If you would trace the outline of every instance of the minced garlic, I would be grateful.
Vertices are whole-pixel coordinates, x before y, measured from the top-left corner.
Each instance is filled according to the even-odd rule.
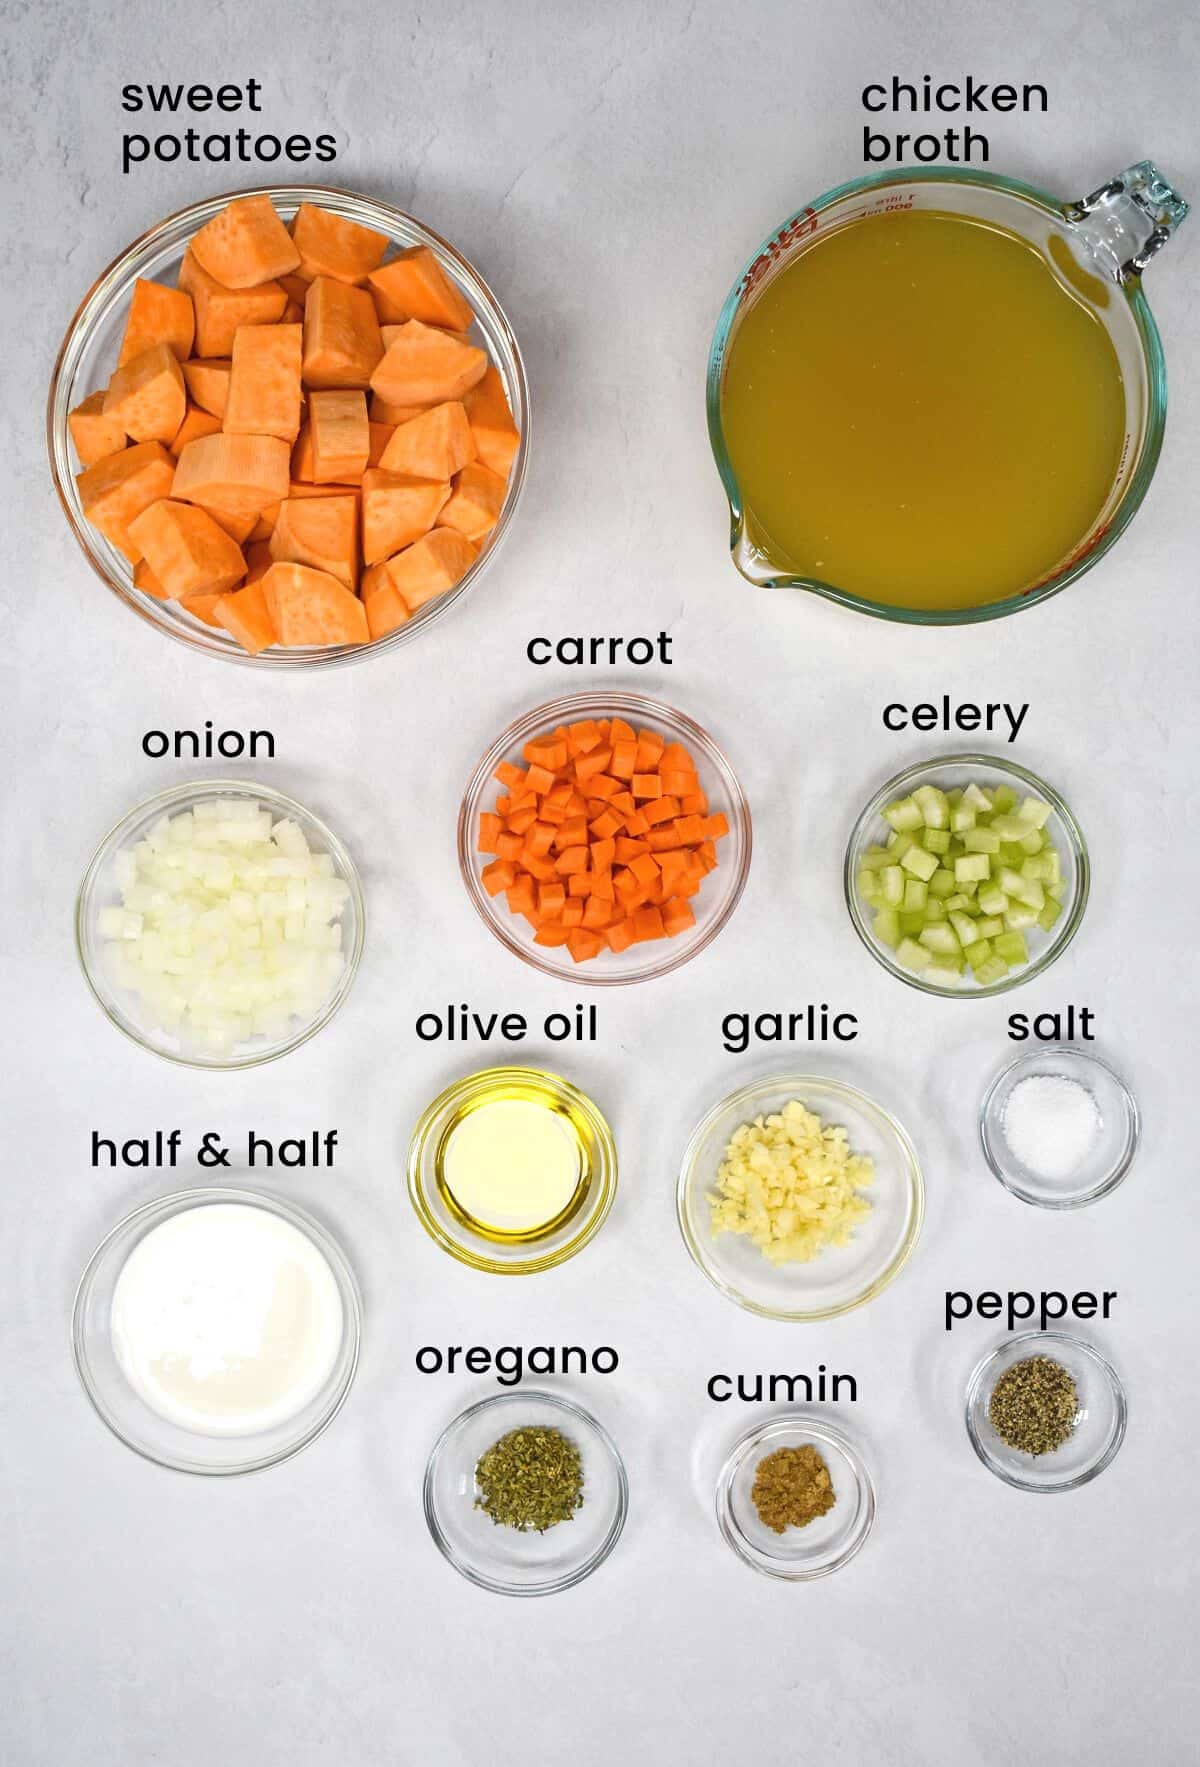
[[[857,1224],[871,1211],[872,1203],[858,1191],[874,1182],[874,1164],[870,1158],[851,1153],[845,1128],[826,1124],[794,1099],[779,1112],[739,1126],[727,1145],[717,1176],[718,1191],[710,1194],[712,1233],[730,1232],[748,1236],[771,1263],[809,1262],[827,1247],[847,1245]]]

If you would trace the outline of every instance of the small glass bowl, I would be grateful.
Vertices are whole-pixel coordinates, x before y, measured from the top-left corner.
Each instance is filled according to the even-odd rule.
[[[223,1187],[198,1187],[155,1199],[132,1212],[109,1232],[89,1261],[78,1286],[73,1309],[72,1334],[75,1364],[86,1394],[103,1423],[130,1449],[147,1459],[172,1470],[209,1476],[232,1476],[261,1470],[289,1459],[323,1433],[344,1403],[356,1373],[362,1330],[362,1305],[355,1276],[341,1248],[317,1221],[294,1205],[255,1191]],[[140,1397],[122,1372],[111,1339],[111,1312],[115,1286],[127,1260],[141,1239],[162,1223],[195,1208],[232,1203],[263,1209],[287,1222],[312,1240],[330,1266],[342,1304],[343,1334],[339,1355],[322,1388],[297,1415],[260,1432],[231,1436],[206,1435],[188,1429],[160,1415]]]
[[[543,1070],[519,1067],[494,1067],[457,1080],[430,1103],[415,1126],[408,1157],[408,1188],[413,1207],[423,1227],[442,1249],[472,1268],[494,1274],[523,1275],[549,1269],[570,1259],[594,1237],[607,1218],[615,1198],[618,1172],[616,1146],[609,1126],[596,1105],[569,1081]],[[567,1114],[585,1140],[592,1181],[581,1207],[555,1231],[536,1239],[503,1244],[476,1234],[451,1209],[437,1186],[436,1155],[445,1132],[457,1114],[506,1085]]]
[[[981,1103],[979,1125],[983,1153],[993,1174],[1009,1191],[1026,1203],[1061,1211],[1086,1206],[1115,1189],[1126,1175],[1135,1157],[1140,1137],[1140,1114],[1135,1100],[1124,1081],[1100,1059],[1065,1043],[1043,1045],[1020,1055],[997,1074]],[[1063,1177],[1044,1175],[1023,1164],[1008,1146],[1005,1130],[1006,1106],[1015,1086],[1030,1076],[1049,1076],[1073,1080],[1087,1089],[1100,1113],[1100,1128],[1092,1150],[1079,1169]]]
[[[229,1070],[255,1066],[281,1057],[310,1039],[329,1022],[347,997],[359,967],[365,934],[365,905],[357,869],[340,839],[306,807],[268,787],[243,781],[214,780],[171,787],[133,809],[105,835],[87,868],[77,894],[75,925],[77,953],[89,988],[110,1022],[141,1047],[181,1065],[204,1069]],[[257,1038],[224,1055],[212,1055],[149,1023],[136,996],[118,987],[110,976],[98,927],[100,909],[120,902],[114,871],[117,853],[141,839],[160,818],[192,809],[197,803],[224,798],[246,799],[299,824],[311,849],[332,855],[335,874],[349,886],[350,894],[341,918],[345,964],[341,975],[317,1016],[276,1039]]]
[[[863,944],[894,977],[926,993],[954,998],[982,998],[1006,992],[1041,974],[1066,950],[1082,919],[1090,888],[1090,862],[1082,833],[1066,802],[1044,780],[1013,762],[977,754],[960,754],[921,762],[892,777],[879,789],[858,818],[848,844],[844,868],[844,895],[851,920]],[[959,987],[929,983],[897,962],[894,954],[872,932],[872,907],[861,899],[856,882],[863,855],[870,845],[882,842],[890,831],[881,814],[886,805],[924,783],[946,790],[967,785],[972,780],[984,788],[1008,785],[1022,795],[1035,794],[1052,807],[1046,831],[1060,855],[1066,890],[1061,917],[1050,934],[1035,927],[1026,934],[1032,961],[984,987],[976,984],[968,969]]]
[[[1024,1491],[1050,1493],[1075,1489],[1098,1476],[1112,1462],[1124,1438],[1127,1414],[1125,1392],[1113,1367],[1085,1341],[1066,1334],[1030,1331],[1011,1338],[982,1359],[971,1374],[966,1393],[966,1425],[971,1444],[981,1461],[1002,1481]],[[990,1422],[988,1411],[994,1385],[1004,1372],[1019,1361],[1041,1354],[1061,1364],[1071,1375],[1078,1391],[1079,1407],[1074,1433],[1060,1449],[1038,1457],[1013,1448],[1001,1439]]]
[[[765,1317],[796,1322],[822,1321],[852,1310],[878,1295],[900,1271],[915,1247],[923,1220],[924,1186],[917,1154],[905,1130],[890,1113],[852,1086],[828,1078],[799,1074],[770,1076],[744,1086],[713,1107],[694,1130],[683,1156],[677,1190],[677,1212],[683,1239],[695,1263],[718,1289],[741,1307]],[[874,1205],[846,1246],[827,1248],[809,1263],[773,1265],[746,1236],[711,1233],[709,1198],[731,1134],[758,1116],[776,1113],[794,1099],[829,1123],[846,1127],[851,1151],[874,1159],[875,1181],[865,1193]]]
[[[876,1501],[873,1480],[858,1448],[841,1429],[795,1412],[754,1427],[737,1441],[719,1476],[716,1495],[717,1520],[724,1539],[745,1563],[767,1576],[788,1581],[811,1581],[840,1569],[854,1557],[865,1542],[873,1524]],[[758,1464],[777,1449],[812,1446],[820,1453],[830,1473],[836,1500],[833,1509],[802,1527],[788,1527],[783,1534],[776,1534],[759,1519],[751,1495]]]
[[[86,559],[108,588],[141,618],[191,648],[247,667],[292,670],[350,663],[411,643],[469,590],[489,564],[511,522],[524,481],[528,454],[529,410],[525,370],[516,338],[498,301],[477,270],[446,241],[411,216],[373,198],[329,187],[304,185],[235,191],[205,199],[171,215],[134,241],[94,282],[67,329],[51,380],[47,410],[47,439],[52,477],[65,514]],[[472,305],[476,322],[473,336],[486,347],[501,376],[520,438],[499,520],[469,569],[455,586],[388,635],[364,645],[273,648],[252,657],[226,631],[203,624],[176,603],[157,600],[134,588],[130,563],[85,517],[75,477],[79,468],[70,439],[67,416],[84,397],[106,384],[114,366],[134,283],[137,278],[172,281],[192,237],[231,201],[249,195],[268,195],[283,219],[290,220],[302,202],[385,233],[397,247],[427,246],[446,275]]]
[[[431,1535],[440,1551],[464,1577],[483,1588],[518,1598],[552,1594],[580,1583],[609,1557],[624,1527],[628,1506],[627,1476],[616,1446],[601,1425],[581,1407],[546,1391],[511,1391],[482,1400],[459,1415],[440,1436],[429,1457],[424,1480],[424,1511]],[[475,1469],[482,1455],[507,1431],[526,1426],[554,1428],[571,1438],[581,1453],[584,1477],[583,1504],[574,1517],[541,1533],[518,1531],[496,1523],[476,1505]]]
[[[701,725],[666,704],[635,693],[589,692],[562,697],[536,708],[512,723],[481,757],[465,790],[458,821],[458,853],[462,879],[481,918],[505,947],[542,972],[578,984],[613,986],[648,980],[670,973],[705,949],[723,928],[741,899],[749,871],[752,845],[750,809],[729,761]],[[725,813],[730,833],[718,844],[719,866],[706,877],[692,904],[696,924],[676,937],[633,945],[620,955],[606,950],[587,963],[576,964],[565,947],[535,946],[528,922],[508,909],[504,896],[489,897],[479,875],[489,858],[476,850],[479,814],[489,809],[502,789],[493,772],[502,761],[521,763],[524,743],[563,723],[618,716],[636,727],[650,727],[692,751],[711,814]]]

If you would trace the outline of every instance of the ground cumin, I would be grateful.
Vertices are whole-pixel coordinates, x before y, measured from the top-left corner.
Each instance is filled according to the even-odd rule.
[[[775,1533],[782,1534],[788,1526],[803,1527],[830,1510],[836,1501],[829,1470],[819,1451],[811,1445],[781,1448],[764,1457],[757,1465],[751,1496],[760,1521]]]

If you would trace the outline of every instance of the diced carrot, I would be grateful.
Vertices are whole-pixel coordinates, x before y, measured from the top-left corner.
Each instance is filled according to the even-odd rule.
[[[262,578],[233,593],[222,596],[214,611],[214,618],[251,654],[257,654],[278,642],[278,635],[265,596]]]
[[[426,245],[401,250],[390,262],[369,273],[368,282],[375,299],[381,321],[396,322],[415,320],[461,332],[469,331],[474,319],[473,309],[442,269],[432,251]]]
[[[384,352],[374,305],[367,291],[327,277],[319,277],[312,282],[305,308],[303,346],[303,376],[306,387],[323,389],[338,388],[366,388]]]
[[[522,864],[532,877],[541,882],[555,882],[557,877],[553,863],[549,858],[534,855],[526,848],[522,856]]]
[[[585,784],[598,774],[604,773],[611,758],[611,749],[605,746],[599,746],[586,753],[578,754],[575,763],[575,774],[581,785]]]
[[[669,825],[652,828],[645,838],[651,851],[657,853],[680,849],[682,844],[673,822]]]
[[[694,771],[692,760],[687,750],[677,742],[665,743],[660,753],[658,766],[660,771],[681,770],[689,772]]]
[[[564,848],[559,854],[555,863],[556,872],[562,876],[568,876],[586,869],[588,864],[588,849],[586,845]]]
[[[105,389],[100,389],[87,397],[68,415],[68,427],[81,464],[85,469],[125,447],[126,435],[122,424],[115,415],[104,415]]]
[[[595,930],[604,929],[611,923],[613,915],[612,904],[593,891],[585,904],[583,926]]]
[[[283,499],[269,543],[272,560],[305,565],[333,576],[348,590],[355,591],[358,578],[358,524],[356,502],[352,495],[315,499]]]
[[[706,839],[697,850],[698,856],[704,866],[706,872],[715,869],[719,863],[714,842],[710,839]]]
[[[298,268],[301,256],[269,197],[262,193],[233,200],[192,238],[190,250],[204,271],[227,289],[239,290],[253,288]]]
[[[665,895],[669,896],[674,893],[677,883],[686,878],[689,868],[687,856],[680,849],[664,851],[658,857],[662,886]]]
[[[391,346],[370,375],[371,389],[392,405],[431,405],[446,401],[460,400],[465,392],[482,378],[488,363],[487,353],[454,333],[437,329],[414,319],[402,325]]]
[[[662,920],[666,937],[674,938],[695,924],[695,916],[689,902],[679,897],[673,897],[665,903],[662,912]]]
[[[514,912],[530,913],[536,910],[536,884],[530,875],[521,872],[507,894],[508,903]]]
[[[506,823],[510,830],[519,834],[526,835],[537,820],[537,808],[535,804],[510,813]]]
[[[233,341],[228,397],[223,416],[223,429],[232,434],[276,436],[293,443],[299,432],[301,417],[301,353],[302,327],[291,323],[268,326],[240,327]]]
[[[196,405],[219,418],[223,418],[228,398],[231,373],[231,359],[223,358],[207,359],[197,358],[181,364],[189,399]]]
[[[523,747],[523,757],[526,762],[554,770],[565,767],[567,759],[567,747],[565,743],[555,740],[530,740]]]
[[[488,895],[495,896],[514,885],[517,874],[512,862],[497,860],[483,868],[481,879]]]
[[[398,628],[411,617],[408,608],[394,587],[384,565],[376,565],[364,571],[361,583],[361,594],[371,639],[375,640]]]
[[[590,896],[592,885],[591,873],[586,868],[568,874],[568,895],[583,898]]]
[[[177,285],[191,296],[195,313],[195,350],[200,359],[230,357],[234,337],[239,326],[278,323],[287,305],[288,294],[276,280],[235,291],[211,276],[190,250],[183,257]]]
[[[534,763],[529,766],[526,776],[526,782],[529,788],[540,794],[549,793],[554,781],[553,772],[539,763]]]
[[[166,444],[173,440],[186,414],[187,393],[180,365],[169,345],[161,343],[152,345],[114,372],[102,407],[104,416],[113,418],[135,442],[157,441]]]
[[[556,881],[552,883],[545,882],[540,885],[538,893],[538,909],[540,914],[547,917],[560,915],[566,900],[566,888],[561,882]]]
[[[566,945],[569,937],[569,928],[558,922],[551,922],[540,925],[534,936],[534,943],[546,947],[560,947]]]
[[[177,458],[183,449],[188,443],[201,437],[217,433],[221,430],[221,419],[197,405],[191,404],[188,408],[182,424],[170,444],[170,451]]]
[[[450,529],[436,528],[386,562],[387,568],[398,593],[412,612],[454,586],[466,572],[476,555],[475,546]]]
[[[663,796],[643,804],[641,812],[650,827],[673,820],[681,811],[679,799],[669,796]]]
[[[617,835],[623,826],[621,819],[613,810],[606,810],[589,824],[591,833],[598,839],[606,839]]]
[[[567,946],[573,959],[577,963],[591,959],[598,955],[604,947],[604,942],[597,933],[580,926],[572,930],[567,941]]]
[[[276,437],[235,436],[222,433],[202,437],[189,443],[181,450],[170,495],[177,499],[222,509],[252,514],[256,518],[268,506],[279,502],[288,495],[290,451],[287,441]]]
[[[640,943],[665,937],[665,929],[662,914],[658,906],[646,905],[637,909],[633,917],[636,938]]]
[[[603,739],[596,720],[589,719],[576,722],[568,726],[567,736],[569,752],[574,758],[592,753],[602,746]]]
[[[595,868],[592,873],[592,895],[609,904],[614,903],[616,893],[612,870]]]
[[[660,777],[657,773],[642,774],[635,772],[632,778],[632,791],[635,799],[646,800],[659,798],[662,794],[662,785]]]
[[[655,732],[644,730],[637,733],[637,752],[636,771],[643,773],[657,770],[665,747],[664,739]]]
[[[140,553],[129,534],[129,524],[154,502],[172,495],[172,483],[176,469],[172,457],[160,442],[146,442],[119,451],[103,458],[75,477],[85,516],[134,564]]]
[[[611,925],[605,929],[604,936],[609,949],[615,954],[621,954],[634,943],[637,935],[632,921],[625,919]]]
[[[553,826],[536,819],[526,833],[526,849],[540,857],[550,853],[553,844],[554,830]]]
[[[707,795],[702,791],[695,791],[681,795],[680,800],[680,812],[686,815],[694,814],[707,815],[709,806]]]
[[[310,280],[320,277],[329,277],[351,284],[362,283],[381,262],[389,244],[387,235],[312,204],[301,202],[292,223],[291,236],[299,255],[299,273]]]
[[[504,502],[506,487],[504,479],[479,461],[467,463],[454,477],[452,493],[439,518],[439,525],[455,529],[470,540],[478,542],[495,526]]]
[[[196,592],[223,593],[239,582],[247,569],[241,549],[202,508],[164,499],[150,505],[129,523],[130,536],[169,598],[178,599]]]
[[[478,459],[506,479],[511,469],[520,441],[497,366],[490,363],[481,380],[465,394],[463,399]]]
[[[436,482],[371,468],[363,474],[362,491],[363,556],[366,564],[376,563],[402,550],[430,531],[450,493],[449,481]]]
[[[359,480],[366,469],[370,451],[370,431],[367,415],[365,394],[359,389],[313,390],[308,396],[309,431],[312,454],[311,462],[313,483],[347,483]]]
[[[185,291],[139,277],[135,282],[117,361],[117,367],[123,366],[154,344],[166,344],[181,363],[191,355],[195,332],[195,315],[191,296]]]
[[[616,843],[614,839],[601,838],[591,841],[591,862],[594,870],[609,870],[615,861],[615,853]]]
[[[562,824],[558,827],[555,838],[556,846],[561,850],[574,845],[587,845],[588,833],[586,818],[582,815],[568,814]]]
[[[683,844],[688,845],[696,845],[705,839],[704,826],[704,820],[695,814],[688,816],[681,816],[675,819],[674,826]]]
[[[498,856],[517,862],[521,857],[524,843],[521,835],[507,831],[498,838],[496,849]]]
[[[719,812],[707,817],[703,823],[705,840],[716,840],[725,837],[729,832],[729,826],[728,821],[724,813]]]
[[[525,768],[515,766],[512,761],[499,761],[492,774],[492,779],[498,779],[502,785],[519,786],[525,783]]]
[[[611,758],[608,768],[609,773],[618,779],[627,780],[632,778],[636,762],[636,740],[614,739],[611,748]]]
[[[636,734],[633,728],[625,720],[614,717],[611,721],[608,734],[610,742],[615,743],[619,741],[636,741]]]
[[[606,800],[614,797],[620,789],[620,782],[606,774],[602,773],[591,777],[587,782],[588,789],[592,799]]]
[[[640,811],[625,814],[624,825],[627,834],[637,837],[650,833],[650,826],[645,817]]]
[[[475,448],[464,407],[460,401],[446,401],[395,427],[381,464],[389,471],[407,474],[413,477],[440,480],[449,479],[475,458]]]
[[[479,829],[477,841],[477,850],[484,853],[496,854],[497,849],[495,844],[502,831],[502,823],[499,816],[490,812],[480,812]]]
[[[651,853],[647,852],[639,855],[629,862],[629,868],[640,884],[647,889],[653,888],[658,882],[661,874],[657,863]]]
[[[285,646],[322,646],[368,642],[370,634],[363,604],[331,574],[292,562],[275,562],[262,580],[262,589],[280,643]]]
[[[563,926],[569,928],[576,928],[581,927],[583,918],[584,906],[582,899],[568,897],[563,909],[561,918]]]

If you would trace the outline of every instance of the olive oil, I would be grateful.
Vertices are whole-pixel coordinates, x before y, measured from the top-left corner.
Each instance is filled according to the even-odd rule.
[[[508,1073],[467,1101],[448,1119],[433,1153],[436,1187],[447,1209],[470,1232],[495,1244],[518,1245],[547,1238],[566,1226],[583,1206],[593,1182],[595,1154],[591,1129],[584,1115],[547,1085]]]
[[[1067,282],[1038,248],[1008,230],[958,214],[915,210],[865,217],[818,238],[772,278],[736,324],[720,395],[722,426],[751,544],[778,574],[807,577],[890,607],[946,611],[972,609],[1014,595],[1053,574],[1090,535],[1117,475],[1126,434],[1125,396],[1119,364],[1107,330],[1083,294],[1091,284],[1106,299],[1105,286],[1076,273]]]

